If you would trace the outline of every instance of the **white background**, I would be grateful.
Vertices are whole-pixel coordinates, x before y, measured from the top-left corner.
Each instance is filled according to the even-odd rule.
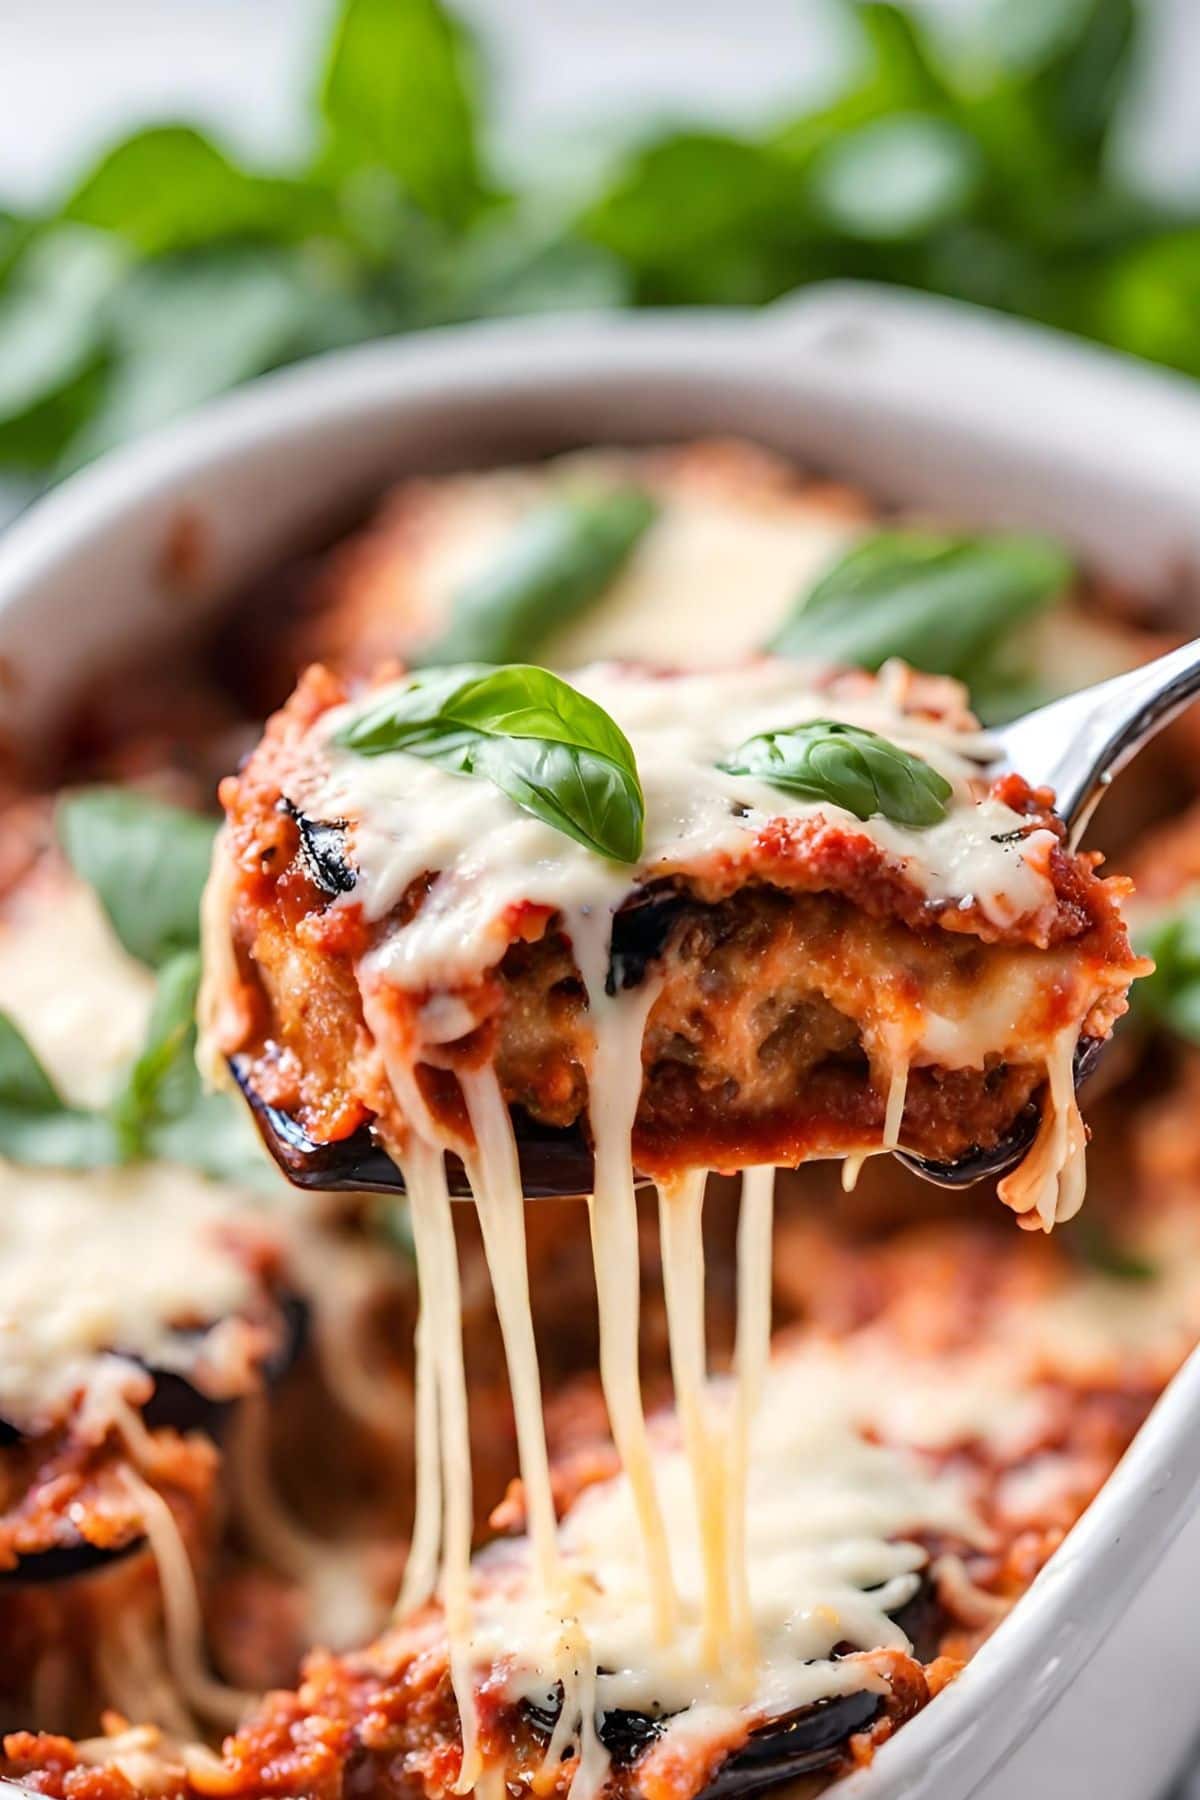
[[[67,183],[97,149],[138,122],[183,116],[219,129],[245,150],[269,158],[304,145],[306,92],[331,11],[330,0],[0,0],[0,204],[36,203]],[[479,25],[489,49],[503,149],[511,156],[533,156],[549,136],[607,136],[647,117],[715,116],[733,124],[752,121],[826,87],[847,49],[828,0],[458,0],[459,11]],[[1144,0],[1149,32],[1141,101],[1130,124],[1133,161],[1159,188],[1180,195],[1200,195],[1200,0]],[[929,0],[951,16],[980,0]]]

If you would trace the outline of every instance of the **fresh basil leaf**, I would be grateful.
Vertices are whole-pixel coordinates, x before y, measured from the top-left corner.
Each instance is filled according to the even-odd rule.
[[[194,1014],[200,976],[200,959],[198,950],[185,950],[171,957],[159,970],[156,994],[143,1048],[127,1074],[111,1106],[110,1115],[128,1160],[145,1155],[152,1126],[188,1104],[198,1080],[191,1051],[194,1040]]]
[[[853,546],[817,583],[779,630],[770,647],[782,655],[816,658],[874,670],[891,657],[900,657],[927,672],[983,684],[990,666],[1018,626],[1045,609],[1068,589],[1074,571],[1064,551],[1048,539],[1025,535],[958,536],[886,529]]]
[[[548,210],[534,201],[527,207],[495,209],[466,235],[450,238],[437,252],[420,258],[425,296],[418,309],[420,323],[444,323],[554,311],[613,308],[631,303],[632,287],[628,273],[618,258],[598,245],[581,241],[551,208],[549,219],[542,216]]]
[[[472,667],[437,669],[367,707],[337,733],[337,743],[363,756],[406,752],[435,762],[452,773],[487,778],[524,810],[608,859],[635,863],[642,851],[644,803],[632,748],[614,721],[593,701],[550,672],[528,665],[510,665],[484,672]]]
[[[155,999],[142,1051],[128,1072],[108,1112],[124,1161],[159,1160],[189,1166],[211,1177],[259,1185],[269,1184],[273,1178],[255,1131],[242,1107],[228,1095],[205,1092],[195,1060],[196,1033],[194,1015],[201,970],[199,951],[189,949],[174,956],[160,968]]]
[[[570,621],[605,593],[657,515],[658,505],[646,491],[628,487],[606,492],[562,496],[536,509],[519,523],[488,566],[454,594],[447,631],[422,653],[421,663],[505,663],[534,654],[551,631]]]
[[[619,172],[610,189],[587,208],[578,225],[585,238],[618,256],[629,268],[636,298],[646,303],[754,303],[778,297],[802,280],[836,272],[826,234],[816,225],[807,199],[803,172],[773,146],[710,131],[689,131],[664,137],[638,151]]]
[[[106,331],[107,310],[126,272],[127,254],[115,240],[76,225],[33,235],[15,261],[0,292],[0,465],[18,469],[38,468],[54,460],[93,409],[110,353]]]
[[[1200,226],[1194,223],[1182,229],[1160,233],[1114,256],[1093,284],[1092,325],[1096,335],[1114,346],[1200,377]]]
[[[1111,124],[1131,62],[1137,22],[1134,0],[994,0],[983,12],[975,52],[990,50],[994,62],[1017,78],[1024,99],[1054,141],[1092,157],[1097,155]]]
[[[106,1117],[68,1106],[11,1017],[0,1012],[0,1155],[22,1164],[73,1169],[107,1165],[120,1159],[120,1143]]]
[[[731,774],[752,777],[811,801],[835,804],[864,821],[879,814],[896,824],[919,829],[939,823],[946,815],[953,785],[929,764],[873,732],[842,722],[819,718],[791,728],[764,733],[750,739],[717,766]]]
[[[74,467],[246,379],[300,356],[371,334],[371,321],[356,295],[343,286],[338,267],[283,249],[243,245],[151,261],[134,273],[110,305],[110,325],[113,365],[91,418],[70,444],[63,468]]]
[[[94,889],[122,945],[132,956],[153,967],[161,966],[181,950],[196,948],[199,940],[199,906],[211,856],[215,822],[127,789],[100,786],[76,791],[59,801],[56,824],[64,852],[76,873]]]
[[[318,232],[334,232],[339,228],[336,204],[328,189],[302,181],[254,174],[238,166],[208,137],[188,126],[164,125],[140,131],[109,150],[65,204],[63,215],[68,220],[119,236],[146,256],[160,256],[246,236],[292,244]]]
[[[395,178],[406,195],[429,216],[457,228],[467,225],[490,198],[477,143],[477,72],[473,46],[454,16],[434,0],[343,0],[319,99],[326,135],[322,164],[336,176],[377,169]]]

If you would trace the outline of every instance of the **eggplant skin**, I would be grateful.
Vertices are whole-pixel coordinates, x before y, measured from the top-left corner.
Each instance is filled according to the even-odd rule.
[[[72,1544],[58,1545],[20,1558],[11,1568],[0,1571],[0,1586],[15,1587],[43,1586],[60,1583],[107,1570],[116,1564],[146,1549],[148,1541],[140,1533],[123,1545],[113,1548],[101,1547],[82,1539]]]
[[[874,1722],[882,1704],[879,1694],[868,1691],[822,1699],[755,1732],[741,1749],[727,1759],[697,1800],[729,1800],[829,1767],[841,1758],[849,1738]]]
[[[294,821],[298,831],[300,850],[307,874],[315,885],[332,899],[353,890],[358,877],[346,854],[345,841],[347,826],[345,821],[316,821],[305,814],[284,796],[279,803],[279,809]]]
[[[728,1758],[695,1800],[725,1800],[763,1790],[779,1782],[827,1768],[841,1757],[850,1736],[872,1724],[882,1703],[878,1694],[865,1691],[818,1701],[754,1732],[743,1747]],[[660,1735],[668,1720],[626,1710],[615,1710],[602,1716],[597,1734],[617,1767],[631,1768]],[[523,1711],[536,1728],[549,1736],[557,1719],[557,1710],[525,1703]]]
[[[677,923],[690,912],[701,912],[705,909],[669,881],[648,886],[614,914],[609,968],[605,988],[610,996],[640,986],[645,979],[649,968],[660,958]]]

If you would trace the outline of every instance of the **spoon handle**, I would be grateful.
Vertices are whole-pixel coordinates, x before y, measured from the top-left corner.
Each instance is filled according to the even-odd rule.
[[[1200,693],[1200,637],[1122,675],[1049,704],[1002,728],[997,734],[1006,764],[1036,785],[1046,784],[1056,790],[1056,810],[1069,826],[1071,845],[1075,846],[1106,787],[1143,745]]]

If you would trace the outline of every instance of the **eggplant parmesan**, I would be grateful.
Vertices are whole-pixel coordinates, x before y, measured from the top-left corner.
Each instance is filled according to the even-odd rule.
[[[1086,1212],[1071,1053],[1108,1034],[1139,964],[1120,921],[1125,889],[1067,850],[1049,796],[996,773],[961,686],[998,717],[1017,680],[1097,677],[1156,648],[1122,598],[1075,579],[1056,547],[880,517],[867,499],[743,445],[701,445],[404,483],[368,525],[321,559],[272,576],[193,669],[92,695],[69,776],[134,781],[203,806],[212,769],[231,767],[311,657],[320,659],[233,780],[207,901],[206,1063],[226,1066],[325,1170],[358,1143],[399,1159],[409,1199],[295,1194],[214,1164],[225,1124],[199,1107],[183,1133],[146,1057],[184,914],[148,960],[113,954],[111,923],[58,865],[26,854],[24,794],[5,812],[0,869],[21,875],[0,931],[0,1002],[69,1115],[135,1134],[89,1167],[63,1167],[32,1086],[0,1096],[13,1309],[0,1341],[0,1459],[12,1569],[0,1568],[0,1775],[66,1800],[162,1795],[408,1800],[468,1787],[711,1800],[852,1769],[952,1678],[1053,1553],[1200,1332],[1193,1068],[1142,1062],[1146,1031],[1123,1031],[1089,1115],[1103,1143]],[[917,1179],[879,1151],[899,1147],[936,1162],[1035,1136],[1004,1194],[1036,1233]],[[192,852],[154,833],[148,856],[107,843],[128,891],[169,885]],[[523,1201],[528,1145],[573,1189],[587,1201]],[[1169,779],[1128,784],[1144,816],[1194,781],[1183,737]],[[63,1302],[29,1316],[26,1284]]]
[[[1027,1165],[1002,1190],[1016,1210],[1047,1230],[1082,1201],[1084,1137],[1072,1077],[1078,1040],[1107,1036],[1137,969],[1115,902],[1124,890],[1066,851],[1049,795],[987,774],[989,750],[957,687],[888,662],[879,676],[765,658],[712,676],[601,666],[565,681],[532,667],[451,666],[350,691],[313,669],[223,798],[228,816],[205,900],[208,1061],[232,1058],[243,1088],[321,1143],[370,1128],[404,1171],[423,1293],[418,1375],[428,1419],[401,1615],[418,1615],[439,1585],[461,1738],[460,1787],[509,1776],[489,1746],[489,1713],[511,1669],[520,1703],[551,1723],[548,1767],[570,1754],[576,1800],[608,1781],[611,1756],[598,1720],[628,1714],[654,1722],[699,1710],[707,1742],[862,1691],[865,1664],[834,1649],[899,1646],[887,1612],[914,1595],[903,1530],[911,1514],[954,1541],[970,1541],[972,1520],[933,1491],[910,1495],[900,1469],[862,1471],[862,1444],[806,1432],[796,1397],[768,1392],[772,1167],[905,1146],[944,1160],[998,1141],[1036,1095],[1045,1115]],[[518,1118],[543,1128],[588,1128],[602,1382],[623,1474],[597,1520],[594,1494],[556,1531],[526,1269]],[[524,1553],[497,1553],[497,1593],[470,1572],[470,1467],[459,1292],[444,1156],[460,1158],[476,1202],[507,1353],[529,1530]],[[657,1178],[667,1325],[681,1439],[674,1461],[656,1460],[637,1384],[635,1168]],[[736,1378],[724,1403],[706,1385],[702,1211],[706,1169],[747,1169],[739,1231]],[[853,1519],[858,1489],[895,1500],[863,1562],[857,1586],[821,1536],[830,1516]],[[810,1544],[795,1500],[809,1478],[832,1509]],[[798,1422],[783,1447],[755,1440],[756,1420]],[[680,1519],[690,1506],[696,1542],[680,1541]]]
[[[527,800],[537,769],[521,791],[463,774],[425,740],[382,754],[390,714],[429,712],[424,699],[453,687],[446,718],[507,674],[448,670],[352,692],[321,669],[311,671],[243,771],[222,788],[229,818],[211,885],[208,1011],[218,1054],[238,1058],[248,1086],[323,1143],[372,1127],[402,1158],[411,1133],[458,1150],[472,1141],[471,1097],[492,1072],[505,1106],[541,1128],[591,1127],[632,1101],[633,1159],[645,1175],[772,1164],[900,1147],[944,1163],[1001,1140],[1033,1097],[1047,1090],[1044,1131],[1031,1167],[1005,1190],[1029,1222],[1048,1227],[1081,1199],[1083,1131],[1074,1108],[1071,1063],[1079,1039],[1107,1036],[1137,968],[1117,910],[1122,884],[1096,878],[1092,857],[1069,855],[1049,797],[1012,776],[988,780],[988,748],[955,687],[890,664],[878,678],[764,660],[717,675],[674,676],[622,667],[592,668],[554,689],[616,724],[644,790],[645,841],[599,855],[583,830]],[[893,796],[824,778],[831,759],[862,744],[902,786]],[[508,742],[546,763],[548,738]]]
[[[777,1239],[782,1266],[811,1275],[816,1317],[808,1327],[781,1334],[773,1356],[757,1448],[761,1465],[751,1514],[774,1559],[776,1623],[819,1573],[839,1622],[817,1611],[792,1626],[828,1654],[805,1666],[801,1682],[833,1681],[826,1699],[806,1701],[788,1682],[724,1709],[693,1688],[671,1689],[668,1665],[654,1695],[615,1659],[632,1648],[654,1669],[626,1486],[585,1391],[573,1390],[549,1415],[565,1446],[556,1466],[560,1544],[568,1569],[602,1569],[611,1587],[601,1592],[585,1584],[614,1664],[598,1691],[597,1763],[611,1793],[668,1800],[752,1791],[793,1775],[831,1776],[869,1761],[881,1742],[938,1694],[1009,1611],[1097,1490],[1200,1328],[1195,1192],[1175,1193],[1167,1208],[1141,1189],[1133,1244],[1165,1272],[1135,1281],[1076,1261],[1069,1233],[1032,1243],[980,1221],[906,1227],[886,1240],[849,1246],[826,1216],[791,1217]],[[404,1619],[371,1645],[345,1657],[314,1651],[298,1688],[270,1695],[226,1741],[219,1762],[160,1733],[132,1734],[115,1720],[110,1735],[81,1746],[26,1732],[9,1736],[6,1772],[76,1800],[119,1800],[128,1774],[138,1790],[246,1797],[368,1794],[391,1800],[452,1791],[462,1768],[462,1747],[440,1606]],[[479,1647],[496,1659],[481,1702],[480,1739],[494,1779],[559,1794],[579,1774],[560,1724],[568,1694],[545,1676],[558,1649],[528,1634],[537,1617],[516,1603],[528,1578],[529,1540],[502,1536],[475,1559],[471,1590],[481,1618]],[[681,1503],[671,1553],[682,1591],[699,1610],[694,1518]],[[666,1484],[683,1479],[677,1419],[651,1420],[656,1472]],[[522,1523],[521,1493],[503,1509],[509,1530]],[[815,1479],[812,1450],[821,1447],[828,1483]]]

